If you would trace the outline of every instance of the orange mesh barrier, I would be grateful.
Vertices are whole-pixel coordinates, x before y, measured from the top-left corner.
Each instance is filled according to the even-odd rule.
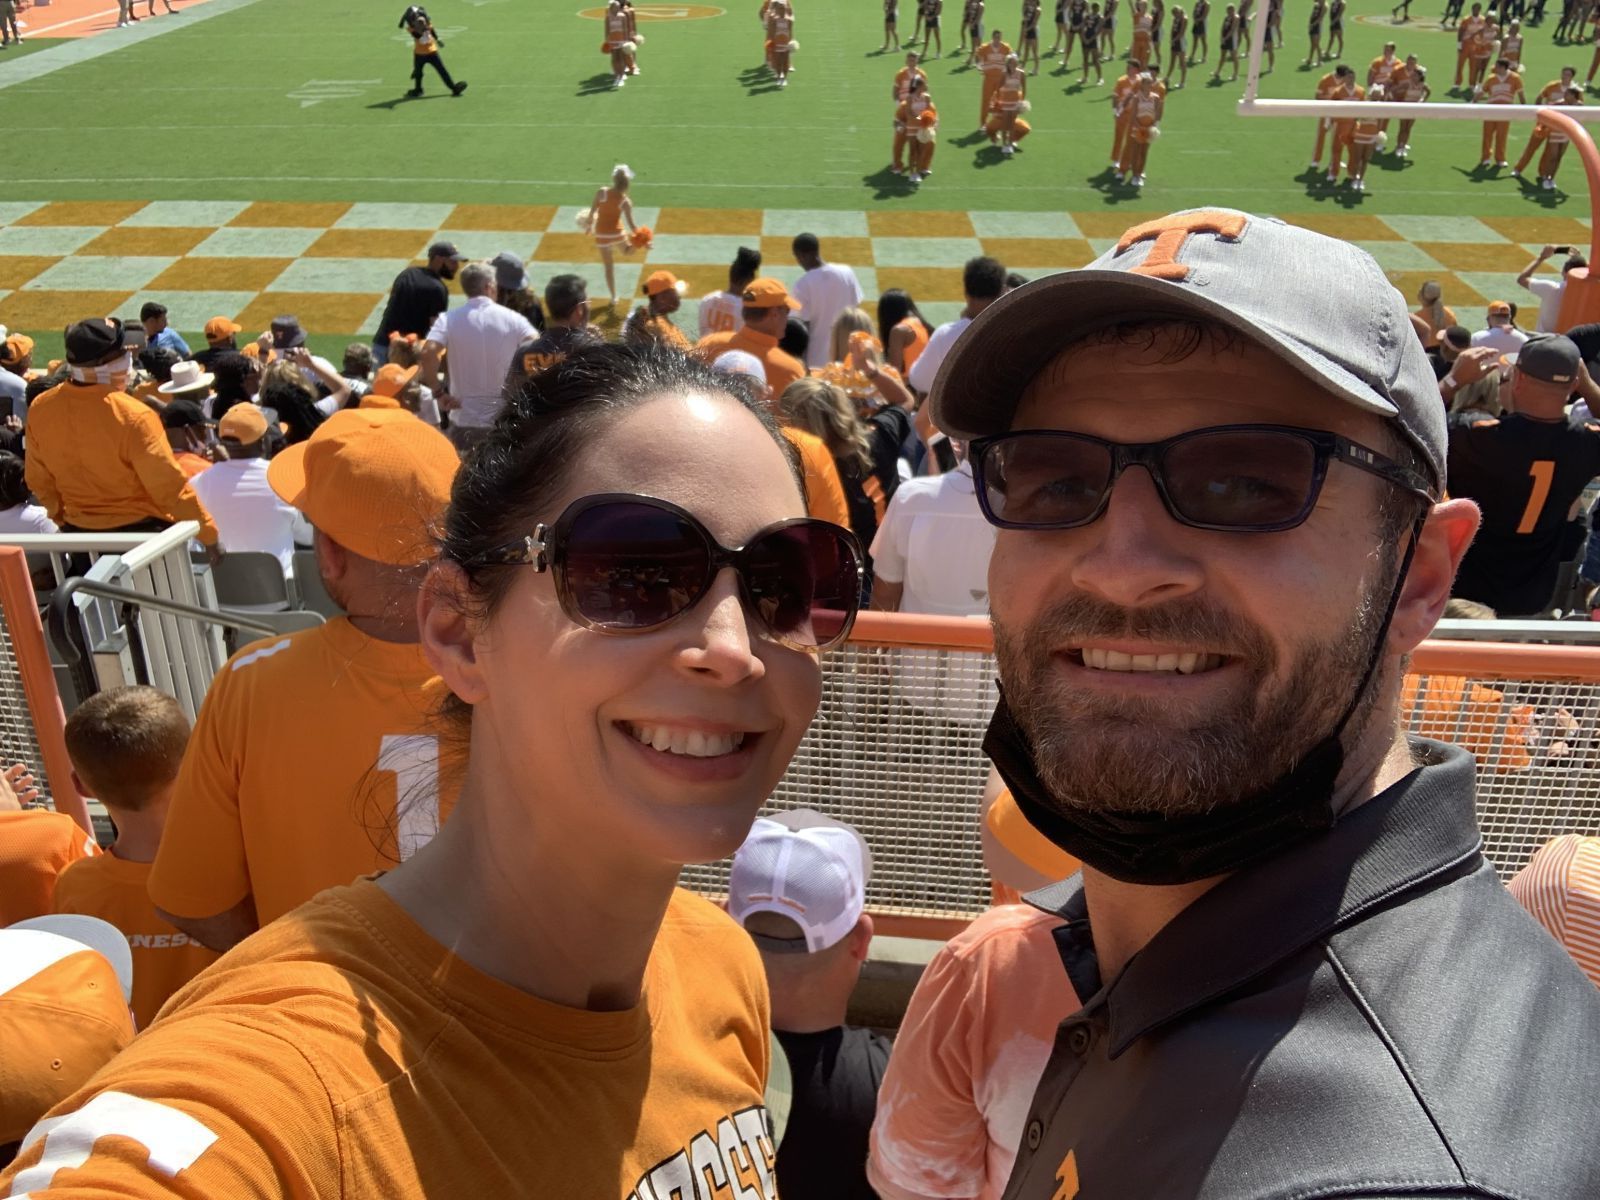
[[[871,844],[875,865],[867,899],[882,932],[943,936],[989,905],[991,892],[979,841],[981,794],[989,767],[980,745],[995,698],[991,632],[988,621],[863,613],[848,644],[824,657],[824,694],[817,718],[771,802],[771,809],[809,806],[855,824]],[[1489,856],[1506,878],[1549,838],[1563,832],[1600,833],[1600,648],[1437,641],[1418,648],[1405,687],[1409,728],[1419,735],[1462,744],[1479,759],[1479,815]],[[688,868],[684,882],[709,894],[725,891],[726,863]]]

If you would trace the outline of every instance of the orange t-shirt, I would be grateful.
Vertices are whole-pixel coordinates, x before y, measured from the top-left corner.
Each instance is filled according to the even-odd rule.
[[[127,937],[132,955],[133,971],[132,1009],[139,1029],[147,1028],[169,996],[220,956],[191,939],[158,916],[148,894],[149,863],[132,862],[107,853],[69,865],[56,882],[54,912],[90,915],[109,922]]]
[[[1003,41],[998,47],[991,41],[984,43],[977,52],[976,59],[980,70],[984,72],[985,82],[997,84],[1004,71],[1006,58],[1012,53],[1011,47]]]
[[[1017,804],[1012,792],[1008,788],[1003,790],[990,806],[985,816],[985,821],[991,833],[1002,846],[1031,870],[1047,878],[1057,880],[1068,878],[1079,870],[1081,863],[1075,856],[1055,845],[1030,822]]]
[[[811,432],[785,426],[783,432],[800,453],[808,515],[814,518],[832,522],[845,528],[850,529],[849,511],[837,467],[825,443]]]
[[[698,342],[693,349],[695,356],[709,363],[728,351],[738,350],[751,353],[762,362],[774,402],[781,397],[785,389],[792,383],[806,376],[806,368],[800,361],[779,348],[778,339],[746,326],[734,331],[709,334]]]
[[[1023,1137],[1034,1092],[1047,1062],[1059,1023],[1082,1005],[1064,971],[1052,933],[1063,921],[1024,904],[991,908],[935,954],[918,983],[906,1011],[880,1090],[867,1171],[869,1181],[885,1200],[918,1200],[954,1197],[1000,1200]]]
[[[385,1197],[716,1197],[720,1200],[777,1200],[764,1099],[769,1057],[767,984],[754,945],[724,912],[689,892],[675,892],[649,960],[641,1003],[623,1012],[584,1012],[536,998],[477,970],[433,940],[374,883],[365,881],[329,893],[240,946],[177,994],[158,1021],[88,1085],[56,1108],[56,1127],[29,1143],[0,1179],[0,1195],[34,1190],[127,1197]],[[102,1135],[83,1144],[52,1145],[56,1134],[86,1128]]]
[[[1507,703],[1503,693],[1458,676],[1430,675],[1417,712],[1419,676],[1410,674],[1404,677],[1401,700],[1402,710],[1419,735],[1457,744],[1474,756],[1480,771],[1526,770],[1532,762],[1528,747],[1535,710],[1531,705]],[[1496,751],[1496,734],[1500,744]]]
[[[0,810],[0,927],[52,912],[52,896],[60,874],[73,863],[101,853],[93,838],[68,815],[45,809]]]
[[[184,917],[207,917],[223,913],[251,894],[262,926],[330,887],[391,866],[430,838],[455,797],[445,793],[423,685],[434,675],[417,644],[377,642],[340,617],[308,631],[249,645],[217,673],[196,721],[150,880],[150,895],[159,908]]]

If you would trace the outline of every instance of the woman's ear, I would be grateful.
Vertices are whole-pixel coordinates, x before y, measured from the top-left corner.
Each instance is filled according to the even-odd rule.
[[[432,567],[418,594],[418,632],[424,655],[453,693],[466,703],[473,704],[485,698],[486,690],[476,654],[476,622],[471,617],[471,590],[466,574],[456,563],[441,560]]]

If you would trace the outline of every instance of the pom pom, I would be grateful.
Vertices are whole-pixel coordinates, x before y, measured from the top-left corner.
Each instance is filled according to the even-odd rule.
[[[1031,111],[1031,102],[1025,100],[1019,102],[1016,111],[1020,114],[1025,114]]]
[[[1148,139],[1152,142],[1160,138],[1161,132],[1160,127],[1152,125],[1147,130]]]
[[[1376,136],[1375,145],[1378,149],[1382,149],[1387,143],[1387,136],[1386,132],[1380,130]]]
[[[609,54],[613,52],[613,44],[608,41],[601,44],[600,51],[604,54]]]
[[[640,225],[629,234],[628,242],[631,249],[650,249],[653,245],[653,231],[649,226]]]
[[[637,45],[642,45],[645,43],[646,39],[641,33],[635,36],[634,40]]]
[[[793,53],[798,51],[800,47],[798,41],[790,40],[784,50],[787,53]]]
[[[881,351],[882,347],[878,340],[870,331],[858,330],[849,335],[847,343],[850,350],[855,351],[863,351],[869,346]]]
[[[917,140],[924,144],[932,144],[936,139],[936,135],[937,131],[936,126],[929,126],[917,131],[916,136]]]
[[[588,232],[591,228],[594,215],[592,208],[584,208],[577,213],[575,218],[578,228],[584,232]]]
[[[623,41],[618,48],[624,53],[631,55],[635,53],[637,49],[636,43],[632,41]]]
[[[927,127],[931,127],[935,125],[937,120],[937,113],[932,109],[926,109],[917,115],[917,120],[920,125]]]

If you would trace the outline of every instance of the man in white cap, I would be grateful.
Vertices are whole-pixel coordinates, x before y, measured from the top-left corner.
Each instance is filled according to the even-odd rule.
[[[226,457],[195,478],[192,485],[217,524],[223,552],[265,552],[277,556],[287,578],[293,578],[293,558],[296,542],[311,544],[314,530],[301,512],[277,495],[267,480],[268,461],[265,452],[268,424],[260,407],[247,401],[229,407],[217,424],[216,433]]]
[[[1399,294],[1370,255],[1349,243],[1232,209],[1192,209],[1133,226],[1087,269],[1044,277],[1010,292],[978,316],[945,360],[930,400],[936,426],[970,445],[978,502],[998,533],[988,577],[1001,695],[984,747],[1029,822],[1084,864],[1081,873],[1028,899],[1065,921],[1056,943],[1080,1008],[1061,1023],[1026,1117],[1006,1199],[1181,1196],[1197,1200],[1540,1196],[1540,1200],[1592,1200],[1600,1191],[1593,1132],[1600,1122],[1600,994],[1510,896],[1482,852],[1471,757],[1460,747],[1406,736],[1401,701],[1406,658],[1436,625],[1480,515],[1471,500],[1445,499],[1447,427],[1437,385]]]
[[[873,923],[864,906],[872,856],[856,828],[805,808],[756,819],[748,838],[734,856],[729,886],[728,911],[750,934],[761,953],[770,986],[773,1030],[789,1064],[793,1095],[776,1167],[780,1192],[786,1196],[872,1200],[875,1194],[866,1182],[865,1165],[878,1088],[889,1058],[890,1041],[870,1030],[845,1025],[846,1012],[873,938]]]

